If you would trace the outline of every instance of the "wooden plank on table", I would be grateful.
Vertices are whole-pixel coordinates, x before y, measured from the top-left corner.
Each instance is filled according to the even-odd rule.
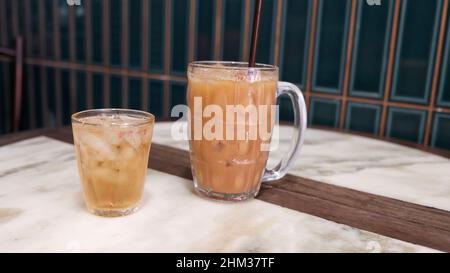
[[[450,212],[381,196],[350,189],[291,175],[287,175],[286,177],[278,181],[263,184],[258,199],[281,206],[361,229],[377,233],[386,236],[440,250],[450,252]],[[188,151],[157,144],[152,144],[149,166],[153,169],[187,179],[192,179],[189,156]],[[70,128],[62,128],[58,129],[44,129],[29,131],[0,137],[0,146],[21,140],[43,135],[70,143],[73,141]]]

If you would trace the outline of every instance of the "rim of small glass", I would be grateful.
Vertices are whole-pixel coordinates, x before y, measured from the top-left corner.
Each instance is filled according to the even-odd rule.
[[[82,111],[75,113],[71,116],[72,123],[79,123],[85,125],[93,126],[98,127],[103,127],[102,124],[86,122],[81,120],[83,118],[88,117],[99,116],[103,116],[100,114],[126,114],[141,118],[142,118],[142,121],[130,123],[115,124],[111,127],[136,127],[151,124],[155,122],[155,116],[149,112],[138,110],[131,109],[111,108],[103,108],[99,109],[91,109]]]
[[[189,68],[203,68],[212,69],[225,70],[223,69],[230,70],[228,69],[247,71],[250,69],[252,70],[265,71],[272,71],[274,72],[279,70],[278,66],[266,64],[256,63],[256,67],[248,67],[248,62],[226,61],[194,61],[190,63],[189,64]],[[224,66],[216,66],[220,64]]]

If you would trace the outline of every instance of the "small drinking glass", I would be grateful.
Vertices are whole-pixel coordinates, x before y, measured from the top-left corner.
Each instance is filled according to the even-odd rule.
[[[143,111],[123,109],[95,109],[80,112],[72,115],[72,127],[78,167],[85,203],[89,211],[96,215],[113,217],[127,215],[137,210],[141,201],[147,169],[152,136],[155,119],[153,115]]]

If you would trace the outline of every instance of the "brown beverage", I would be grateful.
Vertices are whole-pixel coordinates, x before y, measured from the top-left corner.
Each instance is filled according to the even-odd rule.
[[[273,67],[260,67],[253,75],[249,75],[245,64],[229,63],[212,64],[207,62],[199,62],[190,65],[188,73],[188,92],[187,99],[191,114],[190,141],[191,161],[196,191],[209,197],[228,200],[242,200],[255,196],[258,192],[268,157],[268,151],[261,146],[271,143],[269,139],[261,137],[260,129],[264,129],[270,135],[272,131],[273,123],[271,109],[276,103],[276,92],[278,81],[278,70]],[[208,139],[203,136],[201,140],[195,139],[194,122],[200,120],[203,126],[212,118],[195,116],[194,98],[201,99],[201,111],[210,105],[217,105],[224,113],[217,123],[224,127],[220,139]],[[247,114],[244,120],[238,120],[236,114],[231,123],[227,111],[227,107],[240,106],[253,106],[257,109],[263,105],[268,107],[266,112],[257,120],[251,120]],[[244,128],[245,139],[238,139],[238,128]],[[229,139],[226,134],[227,127],[233,132],[234,138]]]
[[[78,167],[83,189],[85,202],[89,210],[95,214],[105,216],[119,216],[129,214],[138,208],[142,196],[147,168],[150,147],[154,122],[154,117],[150,114],[141,111],[106,109],[104,110],[92,110],[78,113],[72,116],[72,124]]]

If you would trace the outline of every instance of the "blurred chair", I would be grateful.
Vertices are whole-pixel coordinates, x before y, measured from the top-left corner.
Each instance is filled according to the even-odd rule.
[[[19,130],[21,115],[22,98],[23,90],[23,44],[23,37],[16,37],[15,48],[12,49],[0,47],[0,56],[5,56],[13,59],[14,65],[14,86],[13,101],[12,108],[10,114],[11,120],[11,124],[10,128],[13,133]]]

